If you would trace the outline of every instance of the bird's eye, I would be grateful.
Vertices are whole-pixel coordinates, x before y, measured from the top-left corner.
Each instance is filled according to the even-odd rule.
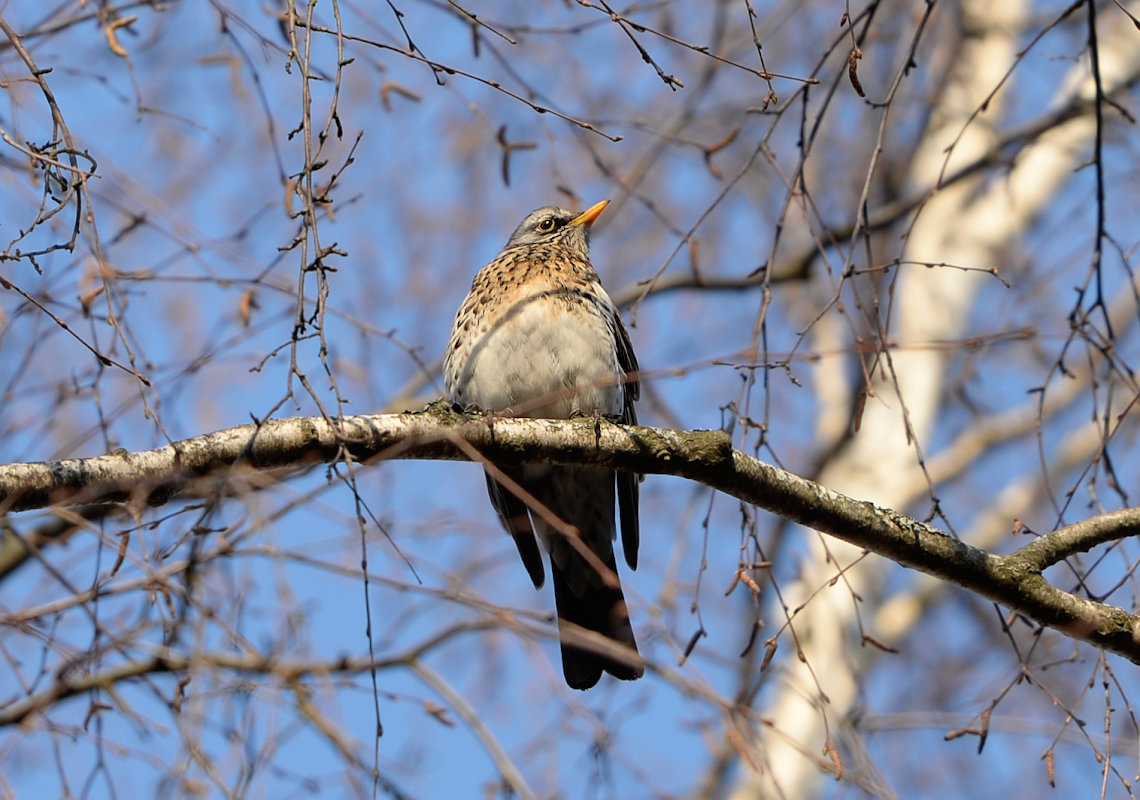
[[[556,224],[554,219],[550,217],[546,217],[539,222],[536,229],[541,232],[549,232],[553,230]]]

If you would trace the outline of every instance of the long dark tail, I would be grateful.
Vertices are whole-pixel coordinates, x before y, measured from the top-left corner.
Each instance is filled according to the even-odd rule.
[[[631,567],[636,566],[637,528],[636,478],[618,494],[614,472],[590,467],[560,467],[533,465],[503,471],[533,495],[547,510],[579,531],[579,546],[586,545],[598,558],[589,561],[572,545],[563,528],[554,527],[507,488],[488,476],[488,492],[506,530],[511,533],[536,589],[544,583],[543,566],[535,538],[536,532],[549,552],[559,625],[564,676],[571,688],[588,689],[598,682],[604,670],[625,681],[642,677],[644,669],[606,655],[577,638],[571,628],[576,627],[601,634],[637,654],[637,648],[624,596],[617,579],[614,549],[614,501],[620,501],[625,555]],[[599,560],[605,569],[596,568]]]
[[[572,688],[583,690],[590,688],[598,682],[603,671],[623,680],[632,680],[642,677],[644,669],[602,654],[594,650],[569,643],[568,623],[598,633],[632,650],[631,655],[637,655],[637,647],[623,593],[620,586],[612,587],[606,585],[594,569],[578,554],[571,555],[566,571],[552,562],[551,569],[560,631],[563,672],[568,685]],[[606,553],[597,553],[616,578],[613,549],[607,541]],[[579,593],[575,593],[573,586],[583,581],[571,581],[570,574],[591,576]]]

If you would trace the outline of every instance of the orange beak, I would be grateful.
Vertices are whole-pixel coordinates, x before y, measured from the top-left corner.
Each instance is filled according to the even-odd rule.
[[[595,221],[609,204],[609,200],[604,200],[597,203],[570,221],[570,225],[582,225],[588,227]]]

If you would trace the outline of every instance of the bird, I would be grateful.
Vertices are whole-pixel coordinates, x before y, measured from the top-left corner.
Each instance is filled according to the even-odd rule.
[[[451,402],[459,408],[519,417],[567,419],[579,416],[605,417],[629,425],[638,424],[634,407],[640,393],[637,362],[629,335],[589,258],[590,227],[609,203],[603,200],[580,213],[548,205],[532,212],[518,225],[499,254],[476,274],[469,292],[456,313],[444,359],[444,383]],[[635,680],[644,674],[617,569],[613,543],[616,538],[615,500],[619,513],[625,562],[636,570],[639,544],[639,475],[600,467],[535,464],[495,469],[507,482],[486,473],[487,492],[505,530],[511,535],[536,591],[544,586],[545,574],[538,541],[548,553],[559,629],[563,674],[569,687],[584,690],[596,685],[604,671],[622,680]],[[574,626],[599,633],[627,651],[621,659],[571,643]],[[554,526],[548,515],[565,524]]]

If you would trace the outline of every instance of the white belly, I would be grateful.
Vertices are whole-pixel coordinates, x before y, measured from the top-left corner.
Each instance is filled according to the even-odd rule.
[[[565,308],[547,302],[524,302],[483,335],[473,349],[461,374],[466,390],[459,402],[472,403],[485,410],[508,411],[520,416],[554,418],[568,418],[574,414],[619,414],[622,409],[621,375],[613,332],[598,310],[570,312]]]

